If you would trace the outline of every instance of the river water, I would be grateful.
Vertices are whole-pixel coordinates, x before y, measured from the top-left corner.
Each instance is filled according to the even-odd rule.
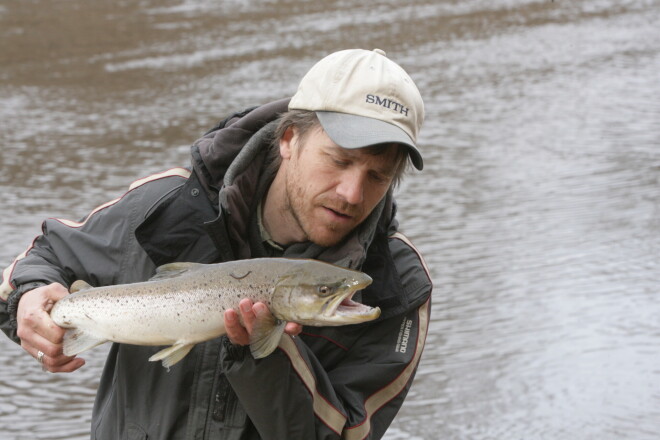
[[[45,216],[77,219],[96,206],[121,194],[132,180],[172,166],[187,164],[188,144],[228,112],[293,94],[298,80],[315,61],[330,52],[349,47],[381,48],[410,72],[425,98],[428,119],[420,137],[426,163],[423,173],[412,173],[399,190],[400,216],[404,230],[425,254],[436,287],[428,342],[413,389],[385,438],[404,439],[658,439],[660,431],[660,0],[411,0],[407,1],[307,0],[144,0],[133,2],[66,0],[2,1],[0,12],[0,266],[6,266],[30,244]],[[93,398],[106,350],[100,347],[85,354],[88,365],[72,375],[48,375],[17,346],[0,338],[0,439],[86,439]]]

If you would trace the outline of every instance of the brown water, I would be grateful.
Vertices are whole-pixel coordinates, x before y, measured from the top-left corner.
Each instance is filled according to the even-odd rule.
[[[404,230],[425,253],[435,284],[432,327],[416,383],[386,439],[656,439],[660,433],[660,35],[660,0],[545,0],[381,1],[151,0],[132,2],[64,0],[0,1],[0,201],[4,210],[0,224],[0,266],[4,267],[31,242],[44,216],[78,218],[99,204],[121,194],[132,180],[187,161],[188,144],[228,112],[293,94],[298,79],[318,59],[332,51],[350,47],[381,48],[410,72],[425,97],[428,117],[420,138],[427,168],[406,180],[398,196]],[[46,375],[21,349],[4,338],[0,340],[0,439],[86,439],[92,403],[105,352],[101,347],[86,354],[87,367],[71,375]]]

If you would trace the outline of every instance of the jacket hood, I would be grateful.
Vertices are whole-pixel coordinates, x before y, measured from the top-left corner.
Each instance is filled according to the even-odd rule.
[[[288,110],[289,97],[257,107],[253,107],[230,116],[219,123],[193,144],[192,149],[192,164],[200,179],[207,188],[214,188],[217,192],[222,186],[224,177],[228,169],[250,138],[267,124],[277,119],[280,115]]]

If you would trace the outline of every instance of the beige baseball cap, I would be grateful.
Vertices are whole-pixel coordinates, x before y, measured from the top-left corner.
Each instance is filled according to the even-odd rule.
[[[418,133],[424,120],[424,105],[419,91],[409,75],[399,65],[387,58],[385,52],[379,49],[372,50],[351,49],[332,53],[315,64],[302,79],[296,92],[289,104],[289,109],[307,110],[316,112],[323,129],[336,144],[344,148],[352,149],[392,142],[407,145],[412,164],[420,171],[423,167],[423,159],[416,144]]]

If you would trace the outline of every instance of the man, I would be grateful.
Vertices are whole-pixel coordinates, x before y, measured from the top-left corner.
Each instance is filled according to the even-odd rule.
[[[94,406],[91,436],[96,439],[349,439],[380,438],[400,408],[417,369],[427,330],[432,285],[421,256],[397,228],[392,190],[409,160],[420,171],[424,163],[415,141],[424,117],[422,97],[407,73],[378,50],[341,50],[321,60],[304,76],[293,99],[274,102],[230,116],[191,146],[192,168],[178,168],[134,182],[125,195],[94,210],[81,222],[51,219],[44,222],[42,235],[2,273],[0,320],[3,330],[50,372],[71,372],[83,366],[84,359],[62,355],[62,331],[47,315],[54,302],[68,294],[66,286],[80,278],[96,286],[148,280],[157,266],[174,261],[216,262],[259,257],[313,258],[367,272],[375,282],[361,293],[361,302],[382,308],[381,316],[373,322],[352,326],[313,328],[290,322],[276,352],[255,361],[245,347],[254,322],[270,314],[265,304],[243,299],[238,310],[224,313],[228,336],[200,344],[170,371],[147,359],[160,348],[112,344]]]

